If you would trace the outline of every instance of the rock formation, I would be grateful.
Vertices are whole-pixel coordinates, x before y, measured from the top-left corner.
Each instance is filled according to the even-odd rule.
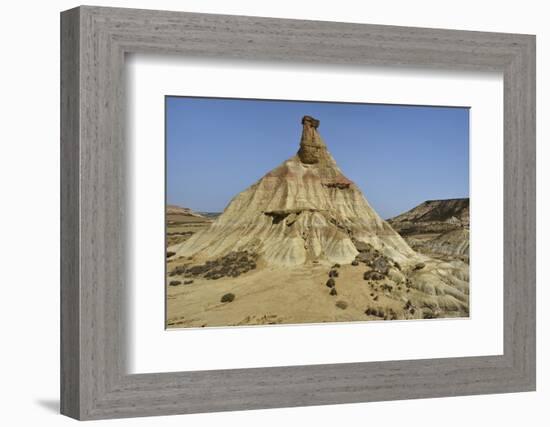
[[[329,161],[327,148],[325,144],[317,130],[321,122],[309,116],[304,116],[302,120],[303,129],[300,144],[300,148],[298,152],[298,157],[303,164],[308,164],[325,163]]]
[[[358,187],[344,175],[329,152],[318,131],[319,121],[306,115],[302,120],[303,129],[298,153],[268,173],[257,182],[233,198],[224,211],[209,228],[200,231],[183,243],[169,248],[179,256],[194,256],[200,259],[217,258],[239,250],[255,254],[268,265],[283,266],[294,266],[314,262],[352,262],[359,253],[356,247],[357,242],[370,244],[382,253],[399,262],[405,261],[415,254],[402,238],[372,209]]]
[[[166,213],[167,217],[180,215],[198,218],[204,218],[206,217],[201,214],[196,212],[189,208],[177,206],[178,205],[167,205],[166,209]]]
[[[469,198],[459,198],[457,199],[431,200],[426,201],[404,213],[389,219],[388,221],[393,227],[397,231],[401,234],[413,234],[417,232],[416,228],[422,228],[424,231],[428,229],[433,232],[440,232],[449,231],[460,226],[465,227],[469,226]]]
[[[457,256],[466,261],[469,259],[469,241],[470,237],[469,228],[469,198],[460,199],[430,200],[425,202],[402,214],[388,220],[392,226],[415,250],[431,256],[437,255],[450,256]]]

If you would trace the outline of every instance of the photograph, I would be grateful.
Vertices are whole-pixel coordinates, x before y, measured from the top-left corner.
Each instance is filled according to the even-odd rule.
[[[470,176],[470,108],[466,106],[402,105],[319,101],[219,98],[166,95],[165,100],[165,169],[166,173],[165,214],[165,304],[167,329],[241,326],[466,318],[470,317]]]

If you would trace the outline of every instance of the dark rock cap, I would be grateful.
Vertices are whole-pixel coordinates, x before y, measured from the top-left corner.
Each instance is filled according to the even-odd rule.
[[[320,122],[319,120],[314,118],[311,116],[306,115],[304,116],[303,117],[301,122],[303,126],[307,124],[315,129],[319,128]]]

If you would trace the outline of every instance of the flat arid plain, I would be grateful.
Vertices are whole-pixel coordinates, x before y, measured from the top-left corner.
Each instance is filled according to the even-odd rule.
[[[304,115],[297,154],[267,173],[258,181],[235,196],[221,214],[196,212],[187,207],[168,205],[166,212],[167,271],[166,284],[167,307],[166,326],[171,328],[390,320],[469,317],[469,199],[429,200],[394,218],[383,220],[370,205],[357,185],[343,174],[319,133],[319,120]]]

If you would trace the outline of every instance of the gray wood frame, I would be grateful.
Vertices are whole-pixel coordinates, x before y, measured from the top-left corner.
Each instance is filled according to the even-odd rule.
[[[83,6],[61,13],[61,189],[61,412],[78,420],[236,410],[525,391],[535,390],[535,36],[526,35],[352,24]],[[134,52],[166,53],[190,56],[294,61],[306,64],[317,63],[357,65],[369,64],[442,68],[454,70],[494,70],[504,72],[504,355],[495,356],[262,368],[128,375],[125,369],[125,229],[125,217],[124,54]]]

